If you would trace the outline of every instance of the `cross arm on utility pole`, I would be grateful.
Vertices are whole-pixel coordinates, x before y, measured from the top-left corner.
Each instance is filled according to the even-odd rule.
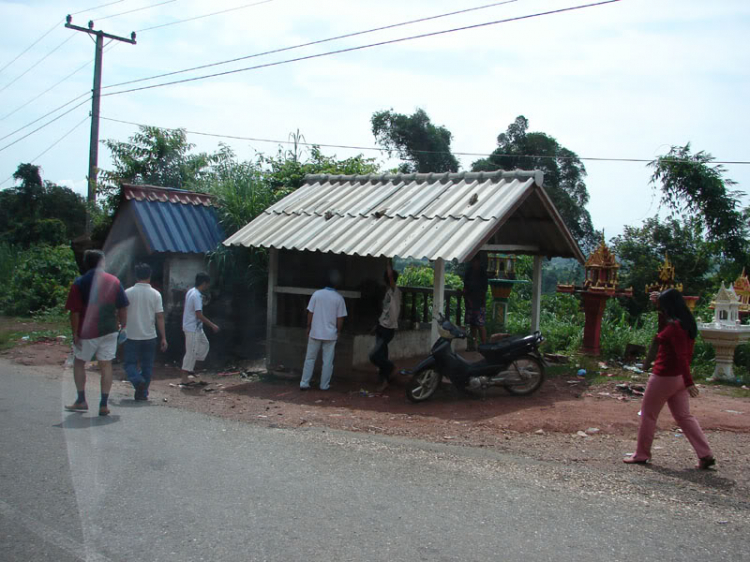
[[[100,30],[93,30],[94,23],[91,19],[88,23],[89,27],[87,28],[71,24],[72,18],[69,14],[66,18],[66,22],[65,27],[71,29],[95,35],[101,35],[102,37],[134,44],[136,44],[136,32],[131,32],[130,39],[106,33]]]
[[[102,67],[102,59],[104,44],[104,38],[115,40],[132,44],[136,44],[136,33],[132,32],[129,39],[106,33],[100,30],[94,30],[94,22],[89,20],[87,28],[72,24],[72,18],[70,14],[66,18],[65,27],[77,31],[96,36],[94,79],[92,93],[92,104],[88,186],[88,203],[93,204],[96,200],[96,194],[98,167],[99,124],[100,104],[100,98]],[[87,213],[86,233],[90,233],[92,227],[90,214]]]

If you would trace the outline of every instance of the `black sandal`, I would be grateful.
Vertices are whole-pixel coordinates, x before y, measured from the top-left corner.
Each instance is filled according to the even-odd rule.
[[[712,456],[708,456],[699,459],[699,464],[695,467],[700,470],[707,470],[716,464],[716,459]]]
[[[648,463],[650,459],[636,459],[635,456],[629,456],[631,457],[624,458],[623,461],[626,464],[635,464],[644,465]]]

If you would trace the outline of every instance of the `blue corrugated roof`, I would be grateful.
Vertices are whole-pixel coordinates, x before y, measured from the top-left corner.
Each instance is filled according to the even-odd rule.
[[[218,221],[214,207],[208,206],[144,200],[145,201],[131,200],[136,218],[151,250],[157,252],[204,253],[214,250],[225,238],[224,232]]]

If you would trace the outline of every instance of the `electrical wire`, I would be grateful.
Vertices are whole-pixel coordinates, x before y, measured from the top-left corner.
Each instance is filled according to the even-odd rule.
[[[23,130],[54,113],[76,101],[85,96],[90,95],[90,91],[86,91],[80,95],[70,100],[64,104],[52,110],[38,118],[32,121],[10,133],[9,133],[2,137],[0,137],[0,141],[1,141]]]
[[[0,70],[1,73],[42,40],[57,28],[62,23],[64,23],[64,19],[55,23],[52,27],[25,49],[22,52],[9,62],[4,65]],[[70,15],[77,15],[89,11],[91,11],[123,2],[127,0],[118,0],[116,1],[107,3],[75,12]]]
[[[187,22],[203,19],[209,17],[243,9],[275,1],[273,0],[265,0],[240,6],[206,14],[185,19],[141,29],[136,31],[139,33],[152,30],[175,25]]]
[[[71,35],[59,44],[26,70],[8,83],[0,89],[0,94],[23,77],[40,64],[55,52],[75,37]]]
[[[370,48],[430,37],[506,23],[577,10],[605,5],[622,1],[620,0],[604,0],[599,2],[532,14],[466,26],[383,41],[376,43],[347,48],[289,59],[206,75],[178,80],[102,94],[102,97],[117,95],[201,80],[271,67],[338,54],[362,50]]]
[[[139,8],[119,13],[97,18],[97,22],[98,21],[109,19],[133,13],[150,9],[160,6],[176,2],[179,0],[166,0],[159,3],[154,4]]]
[[[173,131],[181,130],[188,134],[218,138],[278,144],[294,144],[303,146],[374,151],[384,153],[391,153],[389,149],[379,147],[335,144],[315,143],[285,140],[280,140],[196,131],[180,128],[159,127],[130,121],[100,116],[101,120],[140,127],[156,127],[160,129]],[[564,156],[530,155],[462,152],[458,151],[437,151],[416,150],[412,151],[423,154],[451,154],[455,156],[487,157],[492,156],[515,158],[569,160],[615,162],[646,163],[652,162],[656,159],[594,157]],[[714,161],[710,164],[727,164],[750,165],[750,161]],[[681,159],[662,159],[666,162],[684,162],[688,163],[693,161]]]
[[[511,3],[517,2],[520,0],[506,0],[485,5],[413,20],[397,23],[357,32],[350,33],[297,45],[275,49],[245,56],[218,62],[160,74],[148,77],[103,86],[104,89],[142,82],[216,66],[233,63],[240,61],[297,49],[342,39],[368,34],[399,27],[433,20],[485,9]]]
[[[0,148],[0,152],[1,152],[12,146],[25,139],[48,126],[66,115],[70,113],[79,107],[89,102],[91,98],[86,100],[54,118],[37,128],[23,136]]]
[[[88,121],[90,117],[87,114],[87,116],[54,142],[38,155],[32,159],[27,161],[33,163],[37,161],[48,152],[56,146],[71,134],[83,124]],[[9,181],[9,180],[13,179],[13,174],[8,178],[0,183],[0,187]]]
[[[24,108],[64,82],[66,81],[79,72],[93,63],[95,59],[91,59],[85,63],[63,78],[42,92],[7,114],[1,117],[0,116],[0,121],[2,121]],[[121,43],[118,42],[109,41],[113,44],[109,48],[105,45],[104,49],[104,53],[109,52]],[[124,1],[126,0],[119,0]]]

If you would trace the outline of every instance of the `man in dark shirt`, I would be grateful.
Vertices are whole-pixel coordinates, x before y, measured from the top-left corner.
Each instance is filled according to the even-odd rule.
[[[120,281],[114,276],[104,271],[105,264],[104,253],[98,250],[88,250],[84,255],[84,263],[88,272],[75,280],[70,289],[65,309],[70,310],[70,317],[74,346],[74,378],[78,395],[76,401],[65,409],[80,412],[88,410],[85,394],[86,375],[85,370],[85,363],[97,358],[101,375],[101,394],[99,416],[109,415],[108,398],[112,383],[112,360],[115,356],[117,347],[118,329],[124,329],[127,321],[127,307],[129,303]]]
[[[466,307],[465,322],[470,328],[475,348],[477,344],[478,335],[481,335],[481,344],[486,342],[485,314],[488,285],[488,277],[486,272],[481,263],[480,255],[478,254],[473,257],[466,270],[464,278],[464,286],[463,291]]]

